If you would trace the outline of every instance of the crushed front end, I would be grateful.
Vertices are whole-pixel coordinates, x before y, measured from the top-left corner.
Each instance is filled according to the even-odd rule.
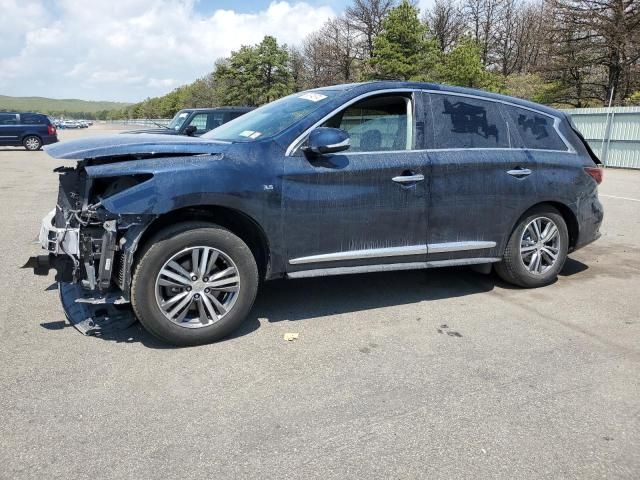
[[[137,239],[153,217],[134,215],[114,215],[102,206],[102,200],[144,180],[133,176],[102,179],[91,179],[86,176],[85,162],[79,162],[78,167],[61,167],[55,170],[61,176],[56,208],[43,217],[38,241],[48,254],[30,258],[26,266],[32,267],[36,274],[47,275],[51,268],[55,269],[60,297],[68,320],[84,335],[98,335],[126,328],[136,321],[129,301],[130,269]]]

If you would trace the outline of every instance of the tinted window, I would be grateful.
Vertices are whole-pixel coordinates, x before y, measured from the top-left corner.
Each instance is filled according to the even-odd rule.
[[[216,112],[218,113],[209,113],[207,119],[207,131],[216,128],[224,123],[224,114],[220,112]]]
[[[20,114],[20,123],[26,125],[43,125],[48,124],[47,119],[44,115],[30,114]]]
[[[554,119],[548,116],[526,109],[508,106],[504,106],[510,119],[510,128],[518,134],[514,136],[514,142],[516,147],[523,148],[552,150],[567,150],[566,146],[558,134],[554,127]]]
[[[461,96],[432,94],[431,101],[432,122],[434,134],[434,148],[440,149],[455,148],[509,148],[510,144],[506,121],[502,114],[499,103]]]
[[[350,151],[379,151],[408,150],[412,148],[411,133],[413,128],[408,125],[409,119],[406,112],[411,111],[410,100],[406,97],[398,95],[394,96],[384,96],[366,99],[353,104],[337,114],[326,122],[323,126],[339,128],[348,132],[350,136]]]
[[[233,112],[227,112],[227,121],[234,119],[244,114],[246,112],[235,112],[231,111]]]
[[[0,113],[0,125],[16,125],[17,123],[17,115],[15,114],[8,114]]]

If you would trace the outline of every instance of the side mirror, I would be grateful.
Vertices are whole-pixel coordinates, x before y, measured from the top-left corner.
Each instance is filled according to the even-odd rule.
[[[197,127],[194,125],[190,125],[186,127],[184,131],[184,134],[188,136],[193,136],[197,131]]]
[[[324,127],[320,127],[311,131],[306,143],[300,149],[307,154],[318,155],[340,152],[346,150],[350,147],[350,141],[349,134],[345,131],[341,129]]]

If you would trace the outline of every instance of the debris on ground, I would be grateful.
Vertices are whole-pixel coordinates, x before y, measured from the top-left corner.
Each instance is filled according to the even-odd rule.
[[[293,341],[298,339],[299,335],[299,333],[285,333],[283,338],[284,338],[285,341]]]

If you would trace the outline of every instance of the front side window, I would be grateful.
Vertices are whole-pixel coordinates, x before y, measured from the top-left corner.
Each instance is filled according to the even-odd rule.
[[[434,140],[434,148],[439,149],[472,148],[510,148],[510,138],[506,120],[503,116],[499,103],[469,97],[453,95],[431,94],[431,122],[433,126]]]
[[[248,142],[273,136],[283,131],[295,123],[303,119],[341,93],[341,90],[312,90],[293,94],[270,103],[251,111],[228,122],[202,136],[204,138],[215,140],[237,142]]]
[[[200,113],[193,116],[191,122],[190,120],[189,126],[196,126],[196,132],[207,132],[207,121],[208,115],[205,113]]]
[[[17,115],[15,114],[6,114],[0,113],[0,125],[17,125]]]
[[[504,106],[507,112],[509,117],[511,129],[518,133],[519,137],[513,141],[517,143],[516,147],[520,148],[550,150],[557,150],[566,151],[567,147],[561,139],[554,126],[554,118],[531,110],[509,106]]]
[[[411,150],[413,146],[412,136],[413,128],[411,99],[403,95],[388,95],[365,99],[349,106],[325,122],[322,126],[342,129],[349,133],[351,146],[349,151],[360,152]]]
[[[219,112],[213,113],[199,113],[194,115],[190,121],[189,126],[194,126],[197,128],[196,133],[202,134],[220,126],[223,122],[223,118],[224,114]]]

